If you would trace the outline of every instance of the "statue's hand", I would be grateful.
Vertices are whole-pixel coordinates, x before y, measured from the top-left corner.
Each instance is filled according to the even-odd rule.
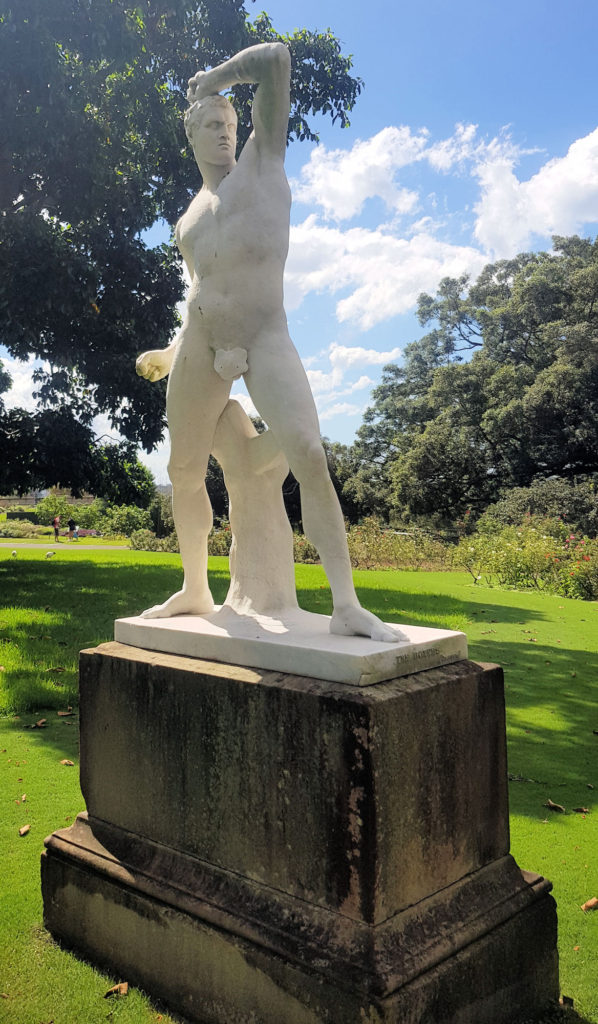
[[[198,71],[193,77],[188,80],[187,100],[189,104],[199,100],[214,92],[214,88],[210,89],[206,80],[210,73],[203,71]]]
[[[168,375],[170,371],[172,363],[173,353],[172,353],[169,348],[161,350],[153,350],[141,354],[136,361],[136,371],[138,375],[152,382],[158,381]]]

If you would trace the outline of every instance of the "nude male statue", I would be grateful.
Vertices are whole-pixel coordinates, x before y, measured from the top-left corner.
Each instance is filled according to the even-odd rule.
[[[169,474],[173,487],[173,507],[184,571],[183,590],[143,614],[149,618],[210,613],[214,607],[207,580],[207,537],[212,525],[212,512],[204,480],[219,421],[227,407],[232,381],[243,375],[251,399],[268,426],[274,453],[281,449],[300,485],[304,531],[318,550],[331,586],[334,607],[330,627],[332,633],[366,636],[391,643],[406,638],[360,606],[354,589],[343,518],[327,467],[315,405],[304,368],[289,335],[283,304],[283,275],[289,240],[290,192],[284,169],[290,97],[290,55],[283,43],[253,45],[212,70],[198,73],[190,80],[185,125],[204,184],[176,226],[176,240],[192,279],[183,326],[175,342],[165,350],[146,352],[136,361],[139,374],[154,381],[170,373],[167,394],[167,412],[171,443]],[[227,99],[217,93],[239,83],[257,83],[252,109],[253,130],[236,163],[236,113]]]

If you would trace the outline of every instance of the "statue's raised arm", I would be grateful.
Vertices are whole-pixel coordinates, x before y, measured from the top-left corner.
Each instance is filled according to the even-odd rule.
[[[252,107],[252,120],[254,128],[251,139],[263,155],[279,155],[283,159],[285,154],[290,103],[290,76],[291,62],[288,48],[282,43],[264,43],[247,48],[219,66],[207,71],[200,71],[189,80],[187,98],[191,105],[237,84],[257,84]]]

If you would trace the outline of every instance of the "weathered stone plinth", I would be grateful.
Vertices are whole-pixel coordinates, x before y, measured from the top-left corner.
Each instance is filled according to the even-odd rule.
[[[72,827],[50,836],[42,862],[45,920],[52,934],[197,1021],[233,1024],[506,1024],[557,999],[556,916],[548,881],[520,871],[509,854],[502,672],[466,661],[365,688],[149,652],[112,642],[81,655],[81,776],[87,811]]]

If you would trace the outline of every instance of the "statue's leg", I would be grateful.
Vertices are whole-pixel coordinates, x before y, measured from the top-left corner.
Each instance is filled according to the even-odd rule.
[[[293,538],[282,495],[282,485],[288,473],[288,464],[270,430],[258,435],[250,419],[237,401],[230,399],[218,422],[212,451],[222,467],[229,498],[229,515],[233,540],[230,555],[231,585],[224,604],[239,612],[280,616],[286,611],[297,607],[293,559]]]
[[[245,376],[246,384],[254,403],[286,455],[291,469],[300,484],[303,525],[306,534],[318,550],[332,589],[334,611],[330,630],[337,633],[367,635],[374,639],[394,642],[404,638],[400,631],[390,629],[375,616],[361,607],[355,592],[342,512],[330,478],[325,453],[321,443],[318,418],[311,390],[301,361],[287,334],[282,332],[278,336],[261,339],[261,344],[252,349],[248,372]]]
[[[214,608],[207,578],[207,540],[212,524],[212,511],[205,485],[207,465],[218,420],[228,400],[231,382],[224,382],[214,371],[212,353],[188,327],[183,332],[169,378],[167,397],[167,410],[171,449],[168,470],[173,489],[173,513],[184,571],[183,588],[162,604],[148,609],[142,614],[148,618],[159,618],[182,614],[207,614]]]

